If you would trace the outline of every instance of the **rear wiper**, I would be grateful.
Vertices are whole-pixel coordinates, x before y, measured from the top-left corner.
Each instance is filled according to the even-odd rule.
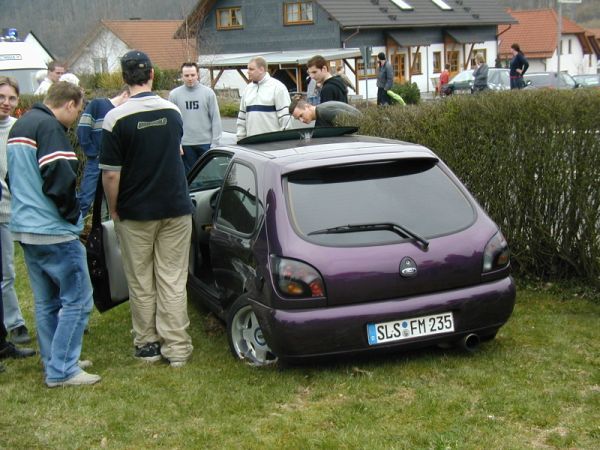
[[[371,224],[352,224],[317,230],[309,233],[307,235],[328,234],[348,233],[355,232],[382,231],[382,230],[394,232],[404,237],[409,237],[419,242],[424,248],[428,248],[429,242],[424,238],[416,233],[401,225],[394,223],[373,223]]]

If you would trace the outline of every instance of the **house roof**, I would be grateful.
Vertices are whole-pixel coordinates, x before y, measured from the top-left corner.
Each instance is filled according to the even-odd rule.
[[[519,23],[511,25],[499,25],[498,30],[500,44],[499,49],[500,57],[510,57],[510,46],[514,43],[519,43],[522,51],[528,58],[551,58],[557,46],[557,37],[558,17],[555,11],[551,9],[546,9],[515,11],[507,10]],[[562,17],[562,35],[573,34],[578,35],[584,49],[589,45],[583,28],[567,18]]]
[[[104,29],[109,30],[130,48],[140,50],[148,54],[154,65],[162,69],[178,69],[183,61],[197,61],[197,53],[194,40],[187,42],[183,39],[175,39],[174,35],[181,24],[181,20],[101,20],[98,26],[88,36],[70,59],[71,64],[80,57],[91,43],[100,33]]]
[[[318,4],[339,24],[342,29],[370,28],[385,29],[422,27],[433,26],[480,26],[516,23],[516,21],[493,0],[443,0],[453,9],[446,11],[441,9],[431,0],[403,0],[413,8],[409,10],[403,10],[392,0],[317,0],[313,2]],[[185,20],[191,32],[194,36],[202,19],[215,4],[217,0],[200,0]],[[178,37],[184,36],[182,26],[177,32]]]

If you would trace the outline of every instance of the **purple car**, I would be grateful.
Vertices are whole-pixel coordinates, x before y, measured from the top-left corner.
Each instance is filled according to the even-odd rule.
[[[195,209],[188,287],[190,298],[203,303],[226,322],[230,349],[235,356],[258,366],[278,360],[299,360],[312,357],[453,344],[472,349],[481,341],[493,338],[512,313],[515,297],[507,243],[496,225],[444,163],[428,148],[404,142],[345,133],[356,129],[324,128],[312,131],[294,130],[247,138],[236,145],[222,146],[206,153],[189,174],[190,193]]]

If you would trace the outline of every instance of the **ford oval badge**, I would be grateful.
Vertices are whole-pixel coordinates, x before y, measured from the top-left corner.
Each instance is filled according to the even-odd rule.
[[[416,277],[417,273],[417,266],[415,262],[412,258],[408,257],[404,257],[400,263],[400,274],[402,277],[409,278]]]

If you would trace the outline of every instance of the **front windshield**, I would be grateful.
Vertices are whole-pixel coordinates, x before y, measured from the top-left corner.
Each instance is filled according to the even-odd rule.
[[[472,80],[474,79],[472,70],[467,70],[457,74],[457,75],[450,80],[450,82],[459,82]]]

